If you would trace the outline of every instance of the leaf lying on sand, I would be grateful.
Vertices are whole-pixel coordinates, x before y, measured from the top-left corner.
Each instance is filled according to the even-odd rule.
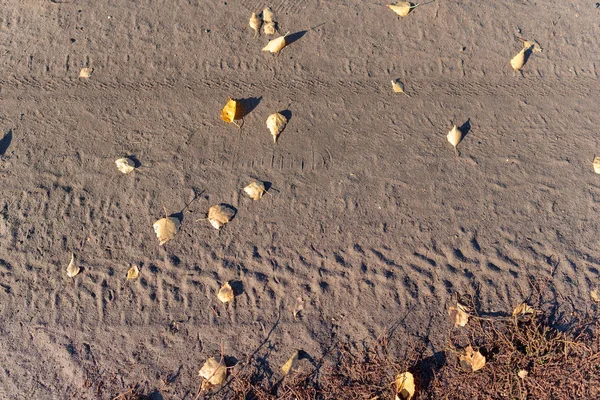
[[[286,45],[286,36],[290,33],[286,33],[286,34],[278,38],[269,41],[267,45],[261,50],[264,51],[268,51],[272,53],[276,53],[283,49]]]
[[[292,356],[281,368],[281,369],[285,375],[289,374],[290,371],[298,369],[299,350],[296,350],[296,351]]]
[[[470,344],[465,350],[465,354],[459,357],[461,366],[466,370],[474,372],[481,369],[485,366],[486,360],[484,356],[478,351],[474,351]]]
[[[260,28],[262,24],[262,20],[253,12],[249,20],[249,26],[255,31],[254,38],[256,38],[259,32]]]
[[[259,181],[255,181],[253,182],[252,182],[243,189],[246,194],[251,198],[254,200],[258,200],[262,198],[263,194],[266,192],[266,188],[264,182]]]
[[[593,168],[595,173],[600,174],[600,156],[596,156],[593,161]]]
[[[93,68],[92,68],[85,67],[81,69],[79,74],[79,78],[90,78],[93,72]]]
[[[80,267],[75,265],[75,257],[73,252],[72,255],[70,262],[67,267],[66,272],[67,270],[67,276],[71,278],[75,276],[79,273],[81,268]]]
[[[521,51],[510,60],[510,64],[514,71],[520,71],[524,65],[525,61],[525,52],[528,50],[524,48]]]
[[[134,161],[129,158],[120,158],[115,161],[116,166],[118,170],[124,174],[127,174],[131,172],[135,169],[135,165]]]
[[[516,307],[512,312],[512,316],[519,316],[528,314],[532,314],[536,311],[533,311],[535,310],[525,303],[522,303]]]
[[[394,92],[397,93],[402,93],[409,97],[410,97],[404,90],[404,83],[398,80],[392,80],[392,87]]]
[[[448,132],[447,139],[450,144],[454,146],[455,151],[457,151],[456,148],[462,139],[462,132],[458,129],[456,125],[454,125],[452,129]]]
[[[415,392],[415,388],[414,377],[412,373],[408,372],[404,372],[397,375],[396,380],[396,400],[410,400],[413,396]]]
[[[280,113],[275,113],[268,116],[266,124],[273,137],[274,143],[276,143],[279,136],[284,129],[287,123],[287,118]]]
[[[273,35],[276,31],[276,23],[274,22],[265,22],[264,27],[263,25],[263,30],[266,35]]]
[[[239,102],[235,100],[230,98],[224,107],[221,112],[221,119],[228,123],[234,123],[234,120],[239,119],[242,114],[242,108]]]
[[[235,215],[236,211],[233,207],[226,204],[219,204],[213,206],[209,208],[208,213],[208,219],[212,226],[216,229],[220,229],[224,225],[230,221]]]
[[[211,386],[218,385],[222,384],[225,380],[227,375],[227,369],[223,362],[220,363],[215,360],[213,356],[207,360],[199,371],[199,375],[203,380],[202,387],[207,389]]]
[[[591,299],[595,302],[599,302],[600,304],[600,295],[599,290],[595,289],[595,290],[590,291],[590,295]]]
[[[457,302],[456,307],[453,306],[449,307],[449,314],[453,322],[455,327],[464,327],[468,322],[469,316],[467,307]]]
[[[233,301],[235,296],[234,297],[234,292],[232,288],[229,283],[229,282],[224,283],[217,294],[217,298],[223,303],[225,303]]]
[[[157,236],[159,240],[159,245],[162,245],[169,241],[173,239],[178,230],[180,226],[180,222],[178,218],[170,217],[165,217],[154,222],[153,227]]]
[[[262,16],[264,21],[267,22],[275,22],[275,15],[273,11],[272,11],[270,7],[266,7],[262,12]]]
[[[127,278],[128,280],[132,280],[136,279],[139,275],[139,268],[135,265],[133,265],[127,272]]]
[[[400,1],[394,4],[388,4],[387,6],[398,15],[402,17],[403,17],[409,14],[412,9],[416,8],[419,4],[413,5],[412,3],[405,1]]]
[[[295,319],[296,319],[299,313],[303,310],[304,310],[304,301],[301,295],[296,299],[296,303],[293,311],[293,315]]]

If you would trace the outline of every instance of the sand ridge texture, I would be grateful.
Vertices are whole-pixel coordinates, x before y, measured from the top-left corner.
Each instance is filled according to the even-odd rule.
[[[241,360],[263,344],[257,353],[275,372],[297,348],[319,358],[334,339],[371,340],[396,323],[395,343],[399,349],[415,336],[429,336],[434,350],[443,345],[441,333],[451,325],[446,312],[454,293],[478,290],[485,311],[511,310],[529,295],[528,276],[550,280],[560,297],[582,309],[590,306],[589,293],[599,282],[598,215],[600,180],[590,166],[598,147],[600,11],[590,1],[437,1],[417,8],[401,19],[379,1],[342,0],[238,1],[152,0],[59,1],[2,0],[0,10],[0,121],[2,144],[0,167],[0,396],[12,399],[110,398],[136,382],[153,391],[168,374],[176,377],[163,398],[192,398],[199,384],[197,372],[208,357],[219,357],[221,343],[227,355]],[[281,31],[301,35],[277,56],[260,51],[271,37],[254,37],[247,18],[268,5],[275,11]],[[182,214],[182,226],[174,240],[160,247],[151,225],[167,210],[177,214],[199,193],[203,193]],[[254,99],[255,108],[245,117],[242,131],[219,118],[227,98]],[[221,203],[233,204],[239,214],[219,232],[202,220],[210,206]],[[539,41],[545,51],[533,54],[521,73],[514,73],[508,62],[523,46],[516,36]],[[267,115],[288,108],[292,116],[275,146],[265,124]],[[272,183],[271,195],[254,202],[240,190],[255,178]],[[457,157],[445,136],[453,125],[471,124]],[[237,281],[242,293],[227,307],[215,295],[224,281]],[[116,170],[114,161],[123,155],[135,155],[143,167],[126,176]],[[73,251],[83,271],[71,281],[65,272]],[[392,91],[391,79],[405,79],[408,97]],[[291,313],[298,296],[305,297],[305,308],[297,320]],[[141,268],[138,280],[126,281],[126,272],[133,263]],[[91,79],[77,79],[81,67],[94,67]],[[102,382],[101,387],[86,387],[86,382]]]

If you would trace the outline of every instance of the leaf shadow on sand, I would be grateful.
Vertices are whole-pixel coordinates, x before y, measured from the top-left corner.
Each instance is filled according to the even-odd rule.
[[[13,136],[13,132],[11,128],[4,136],[0,141],[0,156],[4,156],[10,145],[12,141]]]
[[[471,125],[470,118],[460,126],[457,128],[461,133],[462,137],[461,140],[462,140],[470,133],[471,129]]]
[[[262,96],[258,97],[253,97],[245,98],[237,100],[240,104],[239,113],[236,114],[235,119],[242,119],[252,112],[260,103],[262,99]]]

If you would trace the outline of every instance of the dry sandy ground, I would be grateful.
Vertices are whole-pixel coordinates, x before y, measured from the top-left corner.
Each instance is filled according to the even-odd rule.
[[[549,279],[558,300],[582,309],[590,307],[589,292],[598,284],[600,267],[599,228],[600,177],[590,167],[598,145],[600,10],[590,1],[435,1],[400,19],[385,7],[386,1],[272,0],[282,32],[291,31],[297,40],[276,57],[259,50],[268,42],[264,35],[254,41],[247,17],[267,5],[264,1],[140,0],[5,0],[0,2],[0,327],[0,397],[14,399],[109,399],[136,382],[149,391],[162,388],[161,378],[174,378],[161,395],[166,399],[193,398],[198,384],[197,369],[223,345],[227,355],[242,360],[255,351],[275,372],[297,347],[318,358],[334,340],[371,341],[396,323],[395,344],[400,349],[416,337],[429,337],[431,352],[440,350],[449,324],[446,310],[456,292],[478,292],[484,312],[508,311],[531,294],[528,278]],[[163,214],[163,206],[184,216],[180,233],[173,241],[160,248],[151,224]],[[257,99],[241,130],[220,120],[220,110],[229,97]],[[210,205],[227,202],[239,209],[236,218],[219,232],[200,220]],[[545,52],[532,54],[522,74],[514,74],[507,61],[522,48],[516,36],[539,41]],[[288,108],[292,118],[275,146],[264,124],[268,114]],[[271,195],[256,203],[239,192],[253,177],[272,182]],[[468,122],[472,125],[456,156],[444,137],[452,125]],[[226,308],[214,296],[221,283],[235,279],[243,292]],[[127,176],[116,171],[113,160],[123,155],[136,155],[143,168]],[[84,271],[71,281],[64,272],[73,251]],[[390,79],[404,78],[409,97],[391,92]],[[306,298],[306,308],[296,321],[291,311],[298,295]],[[140,266],[141,277],[129,283],[124,277],[131,263]],[[76,78],[84,65],[95,68],[89,81]]]

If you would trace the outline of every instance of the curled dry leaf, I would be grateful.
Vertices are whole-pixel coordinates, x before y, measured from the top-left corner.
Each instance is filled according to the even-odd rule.
[[[402,93],[409,97],[410,97],[404,90],[404,83],[398,80],[392,80],[392,87],[394,92],[397,93]]]
[[[262,24],[262,20],[253,12],[249,20],[249,26],[255,31],[254,38],[256,38],[259,32],[260,28]]]
[[[71,278],[72,278],[77,275],[80,271],[80,267],[75,265],[75,257],[73,252],[72,255],[70,262],[67,267],[67,276]]]
[[[275,34],[276,30],[276,23],[272,21],[270,22],[265,22],[264,27],[263,25],[263,30],[266,35],[271,35]]]
[[[226,204],[220,204],[210,207],[208,213],[208,219],[211,224],[215,229],[219,229],[228,222],[234,217],[236,213],[235,209],[231,206]]]
[[[243,189],[246,194],[251,198],[254,200],[258,200],[262,198],[263,194],[266,192],[266,188],[264,182],[259,181],[255,181],[253,182],[252,182]]]
[[[454,125],[452,129],[448,132],[447,139],[450,144],[454,146],[455,151],[457,151],[456,148],[462,139],[462,132],[458,129],[456,125]]]
[[[469,316],[467,307],[457,302],[456,307],[453,306],[449,307],[449,314],[453,322],[455,327],[464,327],[468,322]]]
[[[414,5],[412,3],[405,1],[400,1],[394,4],[388,4],[387,6],[398,15],[402,17],[403,17],[409,14],[412,9],[418,6],[418,4]]]
[[[298,362],[300,351],[296,350],[294,354],[292,356],[281,368],[281,369],[285,375],[289,374],[289,372],[293,370],[297,370],[298,366]]]
[[[81,69],[79,74],[79,78],[90,78],[93,72],[93,68],[92,68],[85,67]]]
[[[135,265],[133,265],[127,272],[127,278],[128,280],[132,280],[136,279],[139,275],[139,268]]]
[[[525,52],[528,50],[524,47],[521,51],[510,60],[510,64],[514,71],[520,71],[524,65],[525,61]]]
[[[275,15],[273,11],[272,11],[270,7],[266,7],[263,11],[262,14],[263,20],[266,22],[275,22]]]
[[[210,388],[210,386],[218,385],[222,384],[225,380],[227,375],[227,369],[223,362],[217,362],[213,356],[207,360],[199,371],[199,375],[203,380],[202,388]]]
[[[286,46],[286,37],[288,34],[287,32],[285,35],[281,36],[280,37],[269,41],[267,45],[261,50],[263,51],[268,51],[272,53],[277,53],[281,50]]]
[[[115,161],[116,166],[118,170],[124,174],[127,174],[131,172],[135,169],[135,165],[134,161],[129,158],[120,158]]]
[[[512,316],[519,316],[528,314],[532,314],[536,311],[533,311],[535,310],[525,303],[522,303],[516,307],[512,312]]]
[[[524,370],[520,370],[517,375],[518,375],[519,378],[524,379],[528,375],[528,371]]]
[[[415,388],[414,377],[412,373],[408,372],[403,372],[405,373],[398,374],[396,378],[396,400],[409,400],[413,397],[415,392]]]
[[[232,302],[234,299],[234,292],[232,288],[229,283],[229,282],[224,283],[217,294],[217,298],[223,303]]]
[[[287,123],[287,118],[280,113],[275,113],[268,116],[266,121],[266,125],[273,137],[274,143],[278,142],[277,141],[278,137],[285,127]]]
[[[301,295],[296,299],[296,303],[293,312],[294,318],[297,318],[298,314],[303,310],[304,310],[304,301]]]
[[[595,173],[600,174],[600,156],[596,156],[593,161],[593,168]]]
[[[159,241],[159,245],[162,245],[170,240],[172,240],[177,232],[180,226],[180,222],[178,218],[170,217],[165,217],[154,222],[153,227]]]
[[[591,299],[595,302],[600,303],[600,295],[599,290],[595,289],[595,290],[590,291],[590,295]]]
[[[230,98],[224,107],[221,112],[221,119],[226,122],[231,124],[234,120],[239,119],[242,113],[242,108],[238,101]]]
[[[461,366],[466,370],[474,372],[481,369],[485,366],[486,360],[484,356],[478,351],[474,351],[470,344],[465,350],[465,354],[459,357]]]

